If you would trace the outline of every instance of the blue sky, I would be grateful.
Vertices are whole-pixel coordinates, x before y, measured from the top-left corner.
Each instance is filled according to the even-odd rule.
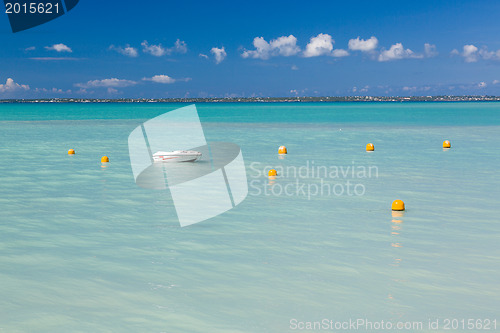
[[[477,94],[500,95],[500,2],[490,1],[269,1],[199,1],[102,1],[80,0],[79,4],[64,16],[43,25],[15,34],[11,32],[6,13],[0,20],[0,98],[88,97],[93,98],[227,97],[280,96],[406,95]]]

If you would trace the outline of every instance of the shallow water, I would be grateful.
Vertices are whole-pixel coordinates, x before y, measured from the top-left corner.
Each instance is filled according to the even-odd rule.
[[[444,319],[496,319],[499,330],[500,286],[499,208],[500,182],[497,169],[500,164],[500,103],[321,103],[302,104],[199,104],[198,108],[207,141],[231,141],[241,146],[247,170],[249,193],[245,201],[232,210],[203,222],[181,229],[168,190],[147,190],[136,186],[130,167],[127,143],[128,134],[143,121],[181,105],[161,104],[114,104],[0,105],[0,331],[11,332],[293,332],[292,323],[328,320],[421,321],[425,332],[444,331]],[[394,199],[403,199],[407,209],[402,216],[392,216],[390,206]],[[269,180],[265,174],[271,166],[283,171],[276,180]],[[286,144],[289,153],[283,160],[277,157],[277,147]],[[428,330],[428,319],[441,321],[440,330]],[[375,144],[375,153],[366,153],[364,148],[369,141]],[[444,139],[451,140],[452,150],[440,148]],[[104,167],[99,161],[102,155],[110,156],[110,163]],[[76,149],[76,156],[66,155],[69,148]],[[371,168],[372,174],[357,173]]]

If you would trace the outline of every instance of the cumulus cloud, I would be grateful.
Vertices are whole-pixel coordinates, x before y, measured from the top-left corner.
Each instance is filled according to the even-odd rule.
[[[486,60],[500,60],[500,50],[494,51],[487,51],[489,50],[485,47],[483,47],[478,52],[481,57],[482,58]]]
[[[57,44],[55,44],[51,46],[45,46],[46,51],[47,50],[51,50],[59,52],[67,52],[71,53],[72,51],[72,49],[66,45],[61,43]]]
[[[221,63],[225,58],[226,58],[227,54],[224,47],[221,48],[213,47],[210,52],[214,55],[216,63],[217,64]]]
[[[378,40],[377,38],[373,36],[370,38],[366,40],[362,39],[361,40],[359,36],[355,39],[350,39],[348,43],[348,47],[350,50],[357,51],[368,52],[372,51],[376,49],[378,45]]]
[[[11,78],[8,78],[5,84],[0,84],[0,92],[11,92],[22,91],[26,91],[30,89],[29,85],[24,85],[13,82],[15,81]]]
[[[477,86],[479,87],[477,88],[483,88],[487,87],[487,84],[484,82],[479,82]]]
[[[500,50],[494,51],[489,51],[485,45],[480,49],[474,45],[470,44],[463,46],[463,51],[461,52],[455,49],[450,53],[453,55],[459,55],[463,57],[465,61],[469,63],[476,62],[481,59],[488,60],[500,60]]]
[[[128,44],[127,44],[123,47],[111,45],[108,49],[113,50],[119,53],[129,57],[138,57],[138,52],[136,48],[132,47]]]
[[[200,53],[199,56],[200,57],[206,59],[210,58],[208,56],[208,55]]]
[[[32,47],[28,47],[24,49],[26,52],[35,50],[37,48],[34,46],[30,46]]]
[[[173,48],[170,49],[171,52],[175,52],[183,54],[187,53],[187,45],[185,41],[181,41],[180,39],[177,39]]]
[[[141,43],[141,45],[143,48],[143,52],[146,53],[150,54],[154,56],[160,57],[165,55],[169,55],[173,53],[179,53],[183,54],[187,52],[187,46],[186,42],[182,41],[179,39],[177,39],[173,47],[169,48],[164,47],[160,44],[156,45],[150,45],[146,40]]]
[[[334,49],[331,54],[334,57],[344,57],[349,55],[348,51],[347,51],[343,49]]]
[[[300,52],[300,47],[296,46],[297,38],[292,35],[287,36],[282,36],[269,42],[268,42],[262,37],[258,37],[254,38],[253,44],[256,50],[244,50],[241,56],[245,58],[267,59],[273,56],[291,56],[295,55]]]
[[[393,45],[392,45],[389,50],[382,50],[379,55],[378,60],[378,61],[382,62],[386,61],[397,60],[407,58],[422,58],[422,55],[415,54],[412,50],[408,49],[405,49],[402,44],[403,43],[397,43]]]
[[[162,47],[162,45],[161,44],[155,45],[149,45],[149,44],[146,40],[141,43],[141,44],[143,48],[143,52],[151,54],[151,55],[159,57],[164,55],[167,54],[167,49]]]
[[[255,38],[254,39],[253,44],[256,49],[254,50],[244,50],[242,54],[240,55],[244,58],[253,58],[268,59],[270,56],[271,47],[269,43],[262,37],[257,37]]]
[[[88,91],[86,89],[82,88],[78,89],[80,90],[75,91],[76,94],[88,94]],[[92,91],[91,93],[93,93]]]
[[[151,81],[157,83],[167,84],[171,84],[179,81],[186,82],[190,81],[191,79],[192,78],[187,78],[175,79],[167,75],[154,75],[153,77],[149,78],[144,78],[141,80],[146,81]]]
[[[272,48],[278,51],[279,55],[286,56],[286,57],[295,55],[300,52],[300,48],[296,45],[297,41],[296,37],[292,36],[294,35],[289,35],[288,37],[284,36],[282,36],[272,41],[271,42],[270,44]]]
[[[313,57],[330,54],[332,52],[334,40],[333,41],[332,37],[328,34],[321,33],[314,37],[311,37],[310,41],[307,45],[305,50],[303,53],[303,57]]]
[[[433,57],[438,55],[438,53],[436,50],[436,46],[432,44],[426,43],[424,45],[424,53],[426,57]]]
[[[495,79],[495,80],[492,81],[492,84],[496,85],[496,84],[500,83],[500,81]]]
[[[150,81],[158,83],[167,84],[171,84],[177,81],[173,78],[167,75],[156,75],[150,78],[143,78],[144,81]]]
[[[97,80],[91,80],[85,83],[76,83],[75,86],[78,87],[86,89],[89,88],[110,87],[114,88],[119,87],[125,87],[132,86],[137,84],[137,82],[129,80],[113,78],[109,79]]]
[[[417,87],[415,86],[410,87],[408,86],[404,86],[402,89],[403,91],[408,92],[415,92],[417,91]]]
[[[370,86],[366,85],[366,86],[359,88],[355,86],[350,90],[354,93],[358,92],[361,93],[367,93],[370,88]]]
[[[39,93],[45,93],[62,94],[69,94],[73,92],[70,90],[66,90],[66,91],[54,87],[54,88],[49,89],[45,88],[36,88],[35,87],[34,92]]]
[[[328,34],[321,33],[314,37],[311,37],[309,42],[306,47],[302,55],[305,57],[314,57],[318,56],[327,55],[335,57],[342,57],[350,55],[347,50],[341,49],[333,49],[333,45],[335,42],[331,36]]]
[[[477,54],[478,49],[476,46],[472,45],[464,45],[463,47],[463,51],[462,55],[464,58],[466,63],[467,62],[476,62],[478,58],[478,52]]]

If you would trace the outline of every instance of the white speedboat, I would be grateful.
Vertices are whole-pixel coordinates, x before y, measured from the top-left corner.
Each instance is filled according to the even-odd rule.
[[[153,158],[154,162],[194,162],[202,156],[202,153],[195,151],[186,151],[173,151],[169,152],[159,151],[153,154]]]

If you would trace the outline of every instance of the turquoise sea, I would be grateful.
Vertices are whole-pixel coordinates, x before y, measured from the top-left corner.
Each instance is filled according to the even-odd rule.
[[[180,228],[169,190],[147,190],[135,185],[128,153],[127,138],[131,131],[145,121],[184,104],[46,104],[0,104],[0,332],[284,332],[313,331],[355,331],[348,321],[359,323],[357,331],[444,332],[479,332],[500,330],[500,174],[500,103],[341,103],[197,104],[207,141],[233,142],[241,146],[250,190],[246,199],[234,209],[206,221]],[[394,199],[404,200],[407,210],[401,214],[392,214],[391,204]],[[281,160],[277,153],[279,145],[288,147],[288,155]],[[277,179],[268,179],[266,173],[272,167],[280,171]],[[443,151],[442,142],[450,139],[453,148]],[[365,147],[368,142],[375,144],[375,151],[367,154]],[[419,322],[423,325],[396,329],[396,324],[413,325]],[[104,154],[111,158],[106,166],[99,161]],[[71,147],[77,152],[73,157],[66,153]]]

